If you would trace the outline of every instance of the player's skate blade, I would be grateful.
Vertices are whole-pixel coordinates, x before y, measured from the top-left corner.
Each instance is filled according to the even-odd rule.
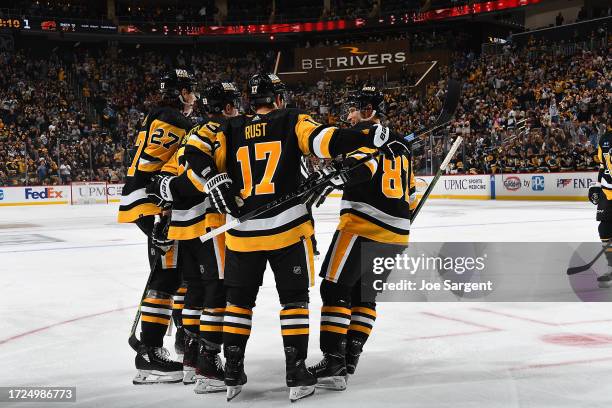
[[[295,387],[290,387],[289,390],[289,398],[292,403],[300,399],[302,399],[310,396],[314,394],[315,390],[315,386],[297,386]]]
[[[612,272],[609,272],[597,278],[599,288],[608,288],[612,287]]]
[[[226,386],[223,380],[214,379],[210,378],[201,378],[196,380],[196,385],[193,391],[197,394],[202,394],[219,392],[226,391]]]
[[[195,368],[189,367],[185,367],[183,370],[183,384],[186,385],[194,384],[196,381],[196,377]]]
[[[133,382],[134,385],[152,384],[167,383],[180,383],[183,379],[183,371],[168,372],[164,372],[155,370],[138,370],[138,374],[134,377]]]
[[[226,397],[226,398],[228,402],[233,400],[233,399],[239,395],[242,389],[242,385],[238,385],[234,386],[227,386]]]
[[[322,377],[317,379],[316,387],[318,388],[331,390],[338,391],[342,391],[346,389],[347,383],[347,378],[344,376],[333,376],[329,377]]]

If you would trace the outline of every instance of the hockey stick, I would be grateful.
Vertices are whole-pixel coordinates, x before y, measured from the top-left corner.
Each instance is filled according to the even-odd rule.
[[[437,172],[434,178],[429,185],[411,216],[411,222],[415,221],[414,220],[421,210],[424,204],[433,190],[437,182],[441,176],[448,166],[451,160],[457,151],[463,139],[460,135],[457,138],[451,147],[448,153]]]
[[[450,79],[448,83],[447,91],[444,103],[441,111],[435,122],[431,127],[416,133],[405,136],[405,140],[410,143],[415,143],[420,140],[424,136],[438,130],[450,123],[457,109],[459,102],[461,91],[461,82],[451,79]]]
[[[136,332],[141,316],[141,307],[146,295],[154,273],[154,271],[157,266],[158,261],[162,255],[160,254],[155,257],[155,258],[148,277],[143,293],[141,297],[135,317],[132,325],[128,342],[130,346],[134,351],[138,351],[141,344],[141,342],[136,336]]]
[[[274,200],[241,216],[230,221],[219,227],[212,230],[200,237],[202,243],[233,228],[250,219],[261,215],[273,209],[304,196],[313,191],[324,187],[331,182],[332,179],[338,176],[349,172],[371,159],[374,155],[368,155],[360,159],[349,168],[337,172],[331,173],[319,179],[306,182],[299,186],[296,191],[285,195]]]
[[[572,275],[583,272],[589,270],[612,244],[612,240],[606,244],[603,248],[595,257],[592,261],[584,265],[576,267],[572,267],[567,269],[567,275]]]
[[[136,336],[136,332],[141,316],[141,309],[142,303],[145,298],[153,276],[155,270],[159,261],[163,255],[162,253],[156,250],[156,256],[151,267],[147,281],[140,301],[138,307],[131,329],[129,338],[128,339],[128,343],[134,351],[138,351],[141,344],[141,342]],[[159,215],[155,215],[155,222],[161,221]],[[170,221],[171,213],[166,224],[169,225]]]

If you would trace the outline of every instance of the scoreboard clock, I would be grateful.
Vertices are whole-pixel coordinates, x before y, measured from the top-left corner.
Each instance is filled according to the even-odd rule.
[[[24,28],[28,29],[30,28],[27,20],[24,20],[16,18],[0,18],[0,29],[5,28],[21,29]]]

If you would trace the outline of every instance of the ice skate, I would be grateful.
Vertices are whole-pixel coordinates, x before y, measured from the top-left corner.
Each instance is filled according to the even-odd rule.
[[[289,389],[289,398],[291,402],[310,396],[314,393],[317,380],[311,372],[306,368],[304,360],[297,358],[297,349],[294,347],[285,347],[286,363],[286,382]]]
[[[608,288],[612,287],[612,271],[609,271],[603,275],[598,277],[597,279],[599,288]]]
[[[166,383],[177,383],[182,381],[183,375],[182,364],[169,358],[169,353],[164,347],[150,347],[142,345],[135,359],[135,364],[138,371],[137,375],[133,378],[133,384],[138,385],[143,384]]]
[[[224,353],[226,358],[225,369],[225,375],[224,382],[227,387],[227,391],[226,395],[227,401],[230,401],[236,397],[241,391],[243,386],[247,381],[247,377],[244,371],[244,351],[237,346],[226,346]]]
[[[225,391],[226,390],[225,379],[225,374],[223,368],[221,359],[218,350],[207,350],[206,346],[202,345],[201,347],[196,370],[196,385],[194,389],[195,393],[200,394]]]
[[[362,352],[363,344],[360,340],[356,339],[351,339],[348,344],[346,355],[346,364],[347,378],[355,373],[356,369],[359,359],[360,355]]]
[[[185,332],[184,339],[184,344],[183,348],[184,352],[182,362],[183,360],[183,382],[185,385],[194,384],[196,381],[196,371],[198,356],[199,342],[195,335],[189,332]]]
[[[308,369],[317,380],[316,387],[319,388],[341,391],[346,389],[346,375],[347,377],[346,361],[344,356],[326,353],[324,353],[323,359],[317,364]]]
[[[178,360],[182,359],[185,352],[185,332],[183,327],[177,327],[175,338],[174,348],[177,355]]]

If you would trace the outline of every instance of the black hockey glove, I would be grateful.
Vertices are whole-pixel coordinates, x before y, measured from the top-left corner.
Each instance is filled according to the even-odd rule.
[[[235,194],[232,186],[232,182],[227,173],[221,173],[209,178],[204,187],[205,192],[209,195],[211,204],[218,212],[231,215],[234,217],[239,217],[239,209],[243,204],[242,199]]]
[[[173,198],[170,186],[170,182],[176,177],[172,176],[155,175],[150,183],[146,186],[145,191],[149,199],[156,205],[161,208],[168,208],[172,205]]]
[[[404,137],[394,132],[390,131],[390,129],[379,124],[375,124],[370,129],[369,134],[373,135],[373,145],[377,148],[379,148],[386,158],[391,159],[395,158],[396,156],[407,155],[409,152],[409,143],[404,138]]]
[[[588,193],[588,197],[590,202],[595,205],[599,205],[598,204],[603,194],[603,192],[600,184],[595,184],[590,186]]]
[[[170,217],[167,215],[163,215],[161,216],[156,216],[151,238],[154,246],[164,255],[171,249],[174,244],[174,240],[170,240],[167,236],[170,222]]]
[[[311,192],[307,197],[305,201],[306,205],[310,207],[313,205],[318,208],[325,200],[328,195],[335,189],[341,189],[345,184],[347,180],[344,175],[338,174],[337,176],[331,179],[329,183]],[[332,163],[324,165],[321,169],[314,172],[308,178],[307,182],[314,182],[328,175],[332,174],[339,173],[338,163],[332,162]]]

